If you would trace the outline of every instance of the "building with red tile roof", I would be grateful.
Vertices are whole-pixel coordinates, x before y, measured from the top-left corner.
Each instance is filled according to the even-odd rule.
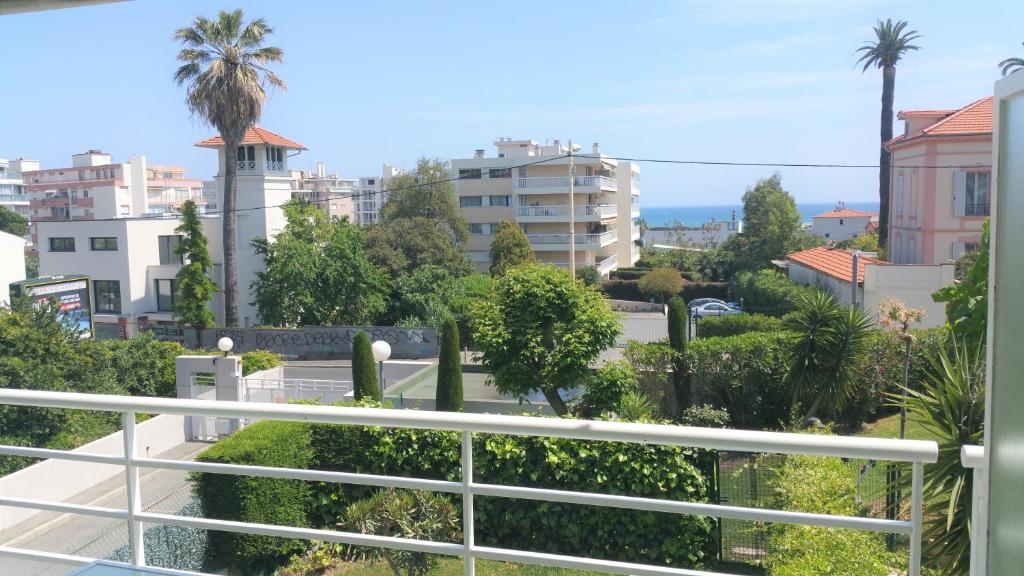
[[[247,129],[240,145],[267,145],[300,150],[308,149],[303,145],[285,137],[260,127],[255,126]],[[197,147],[214,148],[224,147],[224,141],[219,134],[200,141],[195,144]]]
[[[830,241],[836,242],[863,235],[870,221],[878,218],[877,212],[870,212],[846,207],[842,202],[832,210],[818,214],[813,217],[811,232],[816,235]]]
[[[853,275],[853,252],[848,250],[824,246],[809,249],[787,255],[787,260],[798,263],[806,267],[846,282],[850,282]],[[886,263],[871,256],[863,255],[858,258],[858,284],[863,284],[865,264],[869,264]]]
[[[958,258],[961,253],[977,248],[983,221],[990,213],[993,112],[993,97],[985,97],[957,109],[902,111],[897,117],[905,123],[904,133],[885,144],[892,154],[888,250],[889,258],[894,263],[921,264],[935,264]]]

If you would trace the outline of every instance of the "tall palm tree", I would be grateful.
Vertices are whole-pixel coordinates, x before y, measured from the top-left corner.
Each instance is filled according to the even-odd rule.
[[[1009,74],[1020,70],[1024,70],[1024,58],[1014,57],[1002,61],[998,64],[1001,68],[1003,77]]]
[[[239,324],[235,225],[237,150],[246,130],[259,120],[268,87],[286,88],[284,82],[266,67],[270,64],[283,62],[283,51],[278,47],[262,46],[273,29],[261,18],[244,24],[242,9],[220,11],[215,21],[198,15],[190,26],[177,30],[173,38],[184,45],[176,58],[183,63],[173,75],[178,86],[188,83],[186,101],[190,111],[217,129],[225,145],[224,187],[221,212],[223,228],[225,316],[225,324],[232,328]]]
[[[896,65],[906,52],[920,48],[910,43],[921,36],[915,31],[905,31],[907,23],[903,21],[893,22],[890,18],[884,22],[878,21],[874,28],[876,39],[868,41],[855,52],[863,52],[858,62],[864,64],[862,72],[873,66],[882,69],[883,77],[880,142],[879,198],[880,202],[879,227],[879,244],[882,248],[887,244],[889,223],[891,155],[884,144],[893,137],[893,109]]]

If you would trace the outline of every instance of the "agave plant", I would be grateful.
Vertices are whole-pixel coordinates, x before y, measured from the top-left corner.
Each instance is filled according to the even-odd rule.
[[[902,393],[890,395],[894,402],[907,404],[909,420],[920,425],[939,446],[938,462],[924,469],[923,498],[923,552],[927,562],[949,575],[967,574],[970,561],[971,510],[974,492],[972,471],[963,467],[960,458],[961,445],[981,445],[983,437],[984,407],[984,353],[981,344],[958,341],[954,338],[952,351],[941,349],[938,357],[930,359],[931,366],[926,378],[917,389],[903,388]],[[903,494],[909,493],[911,477],[905,473],[897,482]]]

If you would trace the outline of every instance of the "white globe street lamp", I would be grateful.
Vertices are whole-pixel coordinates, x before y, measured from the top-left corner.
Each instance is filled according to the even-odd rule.
[[[385,386],[383,372],[383,366],[385,361],[388,360],[391,354],[391,346],[385,341],[379,340],[374,342],[373,342],[371,347],[374,360],[378,362],[379,370],[379,382],[381,393],[381,400],[383,403]]]
[[[231,338],[225,336],[219,339],[217,343],[218,349],[223,352],[226,357],[233,347],[233,342]]]

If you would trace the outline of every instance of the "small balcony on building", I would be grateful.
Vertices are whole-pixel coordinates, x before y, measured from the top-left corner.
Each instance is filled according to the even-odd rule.
[[[516,219],[521,222],[565,222],[569,221],[570,208],[566,205],[532,205],[530,206],[519,206],[516,210]],[[591,205],[575,206],[573,212],[575,220],[581,222],[594,222],[613,219],[617,217],[617,206],[609,204],[601,204],[599,205]]]
[[[526,234],[528,238],[536,251],[568,251],[570,243],[570,233],[555,233],[553,234]],[[617,241],[617,232],[613,230],[599,233],[575,233],[575,247],[580,248],[601,248],[609,245]]]
[[[515,186],[517,193],[524,194],[534,193],[539,194],[562,193],[568,192],[570,187],[570,176],[543,176],[541,177],[523,177],[514,179]],[[607,176],[599,175],[576,175],[573,181],[574,191],[580,193],[597,193],[601,191],[617,191],[617,183],[615,179]]]

